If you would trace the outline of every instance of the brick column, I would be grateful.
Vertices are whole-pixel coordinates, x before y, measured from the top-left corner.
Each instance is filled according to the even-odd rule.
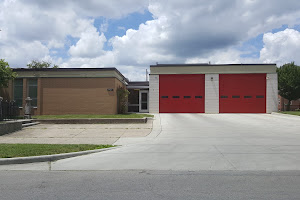
[[[42,82],[42,78],[38,78],[37,81],[37,113],[35,114],[40,115],[42,115],[42,108],[43,102],[42,104],[43,100],[42,93],[43,93]]]

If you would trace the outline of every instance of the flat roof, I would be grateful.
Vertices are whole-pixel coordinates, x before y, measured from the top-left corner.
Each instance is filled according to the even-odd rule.
[[[149,81],[130,81],[129,83],[128,81],[128,86],[149,86]]]
[[[162,64],[150,65],[150,74],[154,75],[163,74],[218,74],[237,74],[242,73],[240,74],[247,73],[276,73],[276,68],[277,70],[276,64],[221,64],[217,64],[201,63],[198,63],[194,64]]]
[[[250,65],[276,65],[276,63],[264,63],[258,64],[260,63],[251,64],[247,63],[249,64],[242,64],[244,63],[238,64],[218,64],[202,63],[194,63],[192,64],[162,64],[150,65],[150,67],[173,67],[190,66],[230,66],[234,65],[238,66],[247,65],[245,66]]]
[[[109,68],[13,68],[12,67],[13,71],[18,72],[33,71],[31,72],[39,71],[43,71],[41,72],[47,71],[51,71],[55,72],[60,71],[114,71],[118,73],[119,75],[125,79],[126,79],[121,72],[118,71],[117,68],[111,67]]]

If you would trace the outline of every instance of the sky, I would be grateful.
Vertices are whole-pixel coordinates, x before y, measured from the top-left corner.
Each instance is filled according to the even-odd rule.
[[[278,67],[282,65],[293,61],[300,65],[300,0],[294,0],[170,0],[53,0],[49,1],[35,0],[0,0],[0,59],[5,59],[12,68],[24,68],[33,60],[47,61],[57,65],[61,68],[90,68],[115,67],[131,81],[145,81],[145,71],[150,65],[178,63],[208,63],[215,64],[238,63],[276,63]]]

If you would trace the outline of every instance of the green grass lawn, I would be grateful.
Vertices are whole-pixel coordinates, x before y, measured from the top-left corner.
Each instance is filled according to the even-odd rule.
[[[285,112],[281,112],[279,113],[287,114],[296,115],[300,116],[300,111],[283,111]]]
[[[112,145],[98,145],[78,144],[0,144],[0,158],[6,158],[21,157],[32,156],[47,155],[64,153],[75,152],[98,149],[113,147]]]
[[[33,118],[38,119],[76,119],[93,118],[138,118],[149,117],[153,117],[153,115],[145,114],[139,114],[131,113],[129,114],[125,114],[107,115],[39,115],[33,116]]]

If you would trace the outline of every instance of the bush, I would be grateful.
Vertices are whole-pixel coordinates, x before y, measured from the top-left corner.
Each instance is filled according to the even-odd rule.
[[[123,114],[127,113],[128,109],[128,106],[127,105],[129,92],[128,90],[122,87],[120,87],[117,89],[118,105],[118,114]]]

